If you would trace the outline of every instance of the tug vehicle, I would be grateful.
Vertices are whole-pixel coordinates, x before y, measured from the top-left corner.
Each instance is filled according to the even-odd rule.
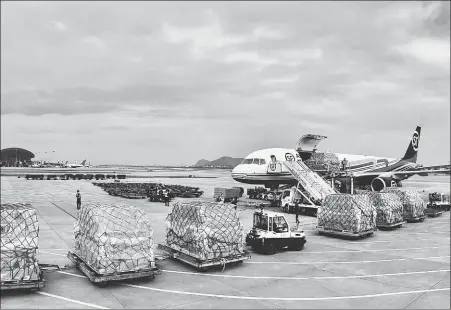
[[[305,234],[303,231],[296,228],[291,228],[286,219],[284,214],[263,210],[255,211],[253,217],[253,227],[247,235],[246,238],[246,245],[252,247],[255,251],[270,255],[274,254],[279,250],[286,248],[298,251],[302,250],[306,241]]]
[[[425,212],[428,216],[433,217],[437,216],[443,213],[443,211],[450,211],[450,202],[449,197],[442,193],[441,193],[434,192],[429,194],[429,202],[427,203],[427,207],[425,211]]]

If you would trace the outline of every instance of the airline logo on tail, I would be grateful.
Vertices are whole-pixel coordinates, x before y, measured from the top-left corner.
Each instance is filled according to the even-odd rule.
[[[406,161],[415,163],[417,159],[417,156],[419,147],[419,143],[421,131],[421,127],[417,125],[416,129],[413,134],[407,150],[402,160],[406,160]]]
[[[415,131],[412,137],[412,146],[414,150],[414,151],[418,151],[419,141],[419,133],[416,131]]]

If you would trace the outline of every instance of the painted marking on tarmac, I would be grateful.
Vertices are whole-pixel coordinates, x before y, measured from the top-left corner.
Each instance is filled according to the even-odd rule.
[[[309,264],[307,265],[316,264],[348,264],[369,263],[390,262],[397,261],[418,260],[439,259],[444,258],[448,258],[451,256],[447,255],[449,256],[438,256],[434,257],[418,258],[410,258],[388,259],[384,260],[354,261],[342,261],[320,262],[316,261],[312,262],[285,262],[279,261],[265,262],[251,261],[247,261],[246,264],[276,264],[297,265],[302,265]]]
[[[212,277],[234,278],[245,279],[263,279],[286,280],[319,280],[342,279],[367,278],[377,277],[392,276],[398,276],[419,274],[440,273],[446,272],[450,272],[449,268],[448,270],[438,270],[426,271],[412,272],[402,273],[380,274],[367,275],[345,276],[341,276],[319,277],[288,277],[266,276],[241,276],[235,275],[213,274],[209,274],[192,272],[188,272],[169,270],[162,270],[162,272],[172,273],[179,274],[192,275]]]
[[[414,248],[410,248],[390,249],[379,249],[359,250],[347,250],[327,251],[306,251],[302,253],[304,254],[316,254],[335,253],[344,253],[363,252],[378,252],[395,251],[414,250],[433,249],[442,248],[446,246],[435,246],[437,247],[432,247]]]
[[[55,253],[45,251],[39,250],[38,249],[38,254],[39,252],[42,253],[49,254],[58,256],[67,257],[66,255]]]
[[[430,292],[449,291],[451,288],[424,290],[410,291],[390,293],[386,293],[367,295],[336,296],[336,297],[272,297],[261,297],[247,296],[225,295],[202,293],[190,292],[174,290],[161,289],[129,284],[122,284],[125,286],[161,292],[165,293],[169,293],[187,295],[191,295],[207,297],[220,298],[233,299],[256,300],[266,300],[289,301],[318,301],[329,300],[352,299],[356,299],[369,298],[391,296],[397,295],[414,294],[426,293]]]
[[[59,273],[68,275],[77,277],[82,278],[88,278],[85,276],[76,274],[62,271],[56,271]]]
[[[80,301],[68,298],[61,296],[48,293],[39,291],[35,293],[53,298],[60,299],[66,301],[72,302],[78,304],[94,308],[101,309],[111,309],[109,308],[93,304]]]
[[[377,243],[387,243],[398,242],[402,242],[415,241],[413,240],[406,240],[396,239],[394,240],[385,240],[365,241],[357,241],[349,243],[345,243],[348,245],[370,244]],[[336,246],[338,242],[321,242],[315,241],[315,244],[328,245],[332,245]],[[450,239],[450,237],[443,237],[445,238],[436,239],[438,238],[430,239],[421,239],[421,241],[440,241],[448,239]],[[321,236],[308,236],[309,238],[312,237],[323,237]],[[346,240],[341,240],[344,241],[348,241]]]
[[[227,295],[223,295],[204,293],[189,292],[183,291],[162,289],[130,284],[121,284],[122,286],[126,286],[136,288],[166,293],[200,296],[217,298],[236,299],[259,300],[268,300],[291,301],[315,301],[328,300],[351,299],[358,299],[376,297],[381,297],[399,295],[412,294],[416,294],[432,292],[445,291],[449,291],[450,288],[411,291],[390,293],[385,293],[369,295],[338,296],[336,297],[312,297],[300,298],[296,297],[292,298],[288,297],[263,297],[245,296]],[[71,273],[58,272],[74,276],[86,278],[85,276],[76,275]]]

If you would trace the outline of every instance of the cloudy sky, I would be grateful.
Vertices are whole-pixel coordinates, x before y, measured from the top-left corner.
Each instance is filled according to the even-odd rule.
[[[224,155],[242,157],[257,149],[271,147],[294,147],[299,137],[306,132],[329,136],[320,145],[320,149],[339,152],[395,157],[403,156],[416,125],[423,125],[418,162],[425,164],[448,163],[450,154],[450,2],[255,2],[7,2],[1,2],[1,147],[23,147],[41,155],[55,149],[53,160],[87,160],[94,163],[165,164],[193,164],[200,158],[212,160]]]

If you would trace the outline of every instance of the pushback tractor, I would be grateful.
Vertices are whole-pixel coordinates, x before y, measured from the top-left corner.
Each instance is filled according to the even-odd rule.
[[[253,217],[253,227],[247,235],[246,238],[246,245],[252,247],[255,251],[270,255],[274,254],[278,251],[286,248],[298,251],[302,250],[306,241],[305,234],[303,231],[296,228],[291,228],[283,214],[264,210],[259,211],[255,211]]]

